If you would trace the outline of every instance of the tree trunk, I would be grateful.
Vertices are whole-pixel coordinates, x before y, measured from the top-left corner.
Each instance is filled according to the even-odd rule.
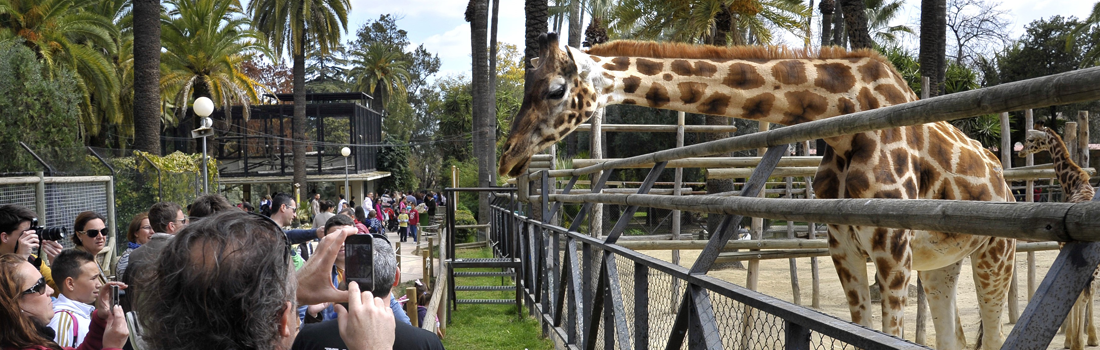
[[[160,33],[160,5],[159,0],[134,0],[133,5],[134,44],[134,90],[133,110],[134,130],[134,149],[160,155],[161,151],[160,139],[161,119],[159,78],[160,80],[160,52],[161,48]]]
[[[825,46],[834,45],[831,39],[831,34],[835,5],[835,0],[822,0],[819,5],[819,10],[822,15],[821,34],[821,46]]]
[[[851,49],[872,48],[874,43],[870,37],[868,31],[867,22],[863,0],[841,0],[843,14]]]
[[[307,122],[306,113],[305,70],[305,63],[304,48],[299,48],[299,52],[293,54],[293,66],[292,70],[293,78],[293,88],[294,102],[292,127],[293,153],[293,177],[291,185],[298,184],[302,186],[306,186],[306,147],[305,126]],[[292,198],[300,198],[300,193],[291,193]],[[299,40],[300,44],[305,40]]]
[[[922,0],[921,7],[921,28],[919,62],[921,75],[928,77],[930,81],[929,96],[933,97],[942,95],[945,75],[946,25],[946,0]]]
[[[544,0],[526,0],[525,5],[525,45],[524,52],[525,84],[530,81],[530,77],[533,69],[530,62],[532,58],[538,57],[539,53],[538,37],[548,31],[548,2]]]
[[[845,25],[843,17],[843,10],[837,10],[836,2],[834,3],[833,22],[834,27],[832,31],[833,38],[832,45],[839,46],[843,48],[847,48],[848,46],[846,41],[844,40],[845,36]]]
[[[478,187],[490,187],[492,178],[491,174],[496,168],[492,166],[495,161],[495,152],[485,145],[493,145],[494,138],[492,137],[490,119],[496,117],[490,115],[489,76],[487,41],[488,0],[471,0],[467,12],[467,19],[471,25],[472,68],[473,112],[474,150],[478,165]],[[478,223],[483,224],[487,223],[490,211],[487,193],[479,192],[479,202]]]

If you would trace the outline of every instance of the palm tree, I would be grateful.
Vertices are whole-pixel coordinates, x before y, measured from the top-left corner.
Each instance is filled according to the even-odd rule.
[[[1092,11],[1089,16],[1082,20],[1080,25],[1072,30],[1067,36],[1066,45],[1067,51],[1073,47],[1078,36],[1094,26],[1100,25],[1100,2],[1097,2],[1094,6]],[[1092,47],[1089,51],[1085,52],[1080,65],[1082,68],[1100,64],[1100,47]]]
[[[411,78],[408,68],[410,63],[406,59],[404,53],[392,50],[386,45],[379,43],[370,43],[364,51],[352,51],[350,60],[353,67],[350,72],[350,77],[355,83],[355,89],[370,93],[373,98],[372,107],[380,111],[387,105],[394,94],[405,94],[407,86]]]
[[[166,92],[176,108],[176,119],[180,121],[186,113],[188,102],[199,97],[209,97],[219,106],[226,109],[227,118],[231,118],[231,105],[238,104],[243,105],[242,112],[246,121],[249,116],[249,104],[259,100],[256,92],[260,85],[242,73],[241,63],[247,59],[250,53],[261,53],[273,56],[263,44],[263,35],[250,29],[238,0],[168,0],[174,9],[162,18],[162,41],[165,51],[162,55],[162,91]]]
[[[133,21],[133,78],[133,114],[135,134],[134,141],[134,148],[140,150],[159,155],[161,151],[159,135],[161,131],[161,123],[162,113],[159,84],[160,76],[161,31],[160,24],[160,16],[162,11],[159,0],[134,0],[132,5]]]
[[[868,22],[868,30],[878,47],[885,47],[898,43],[898,35],[902,33],[915,34],[912,28],[905,25],[900,25],[890,26],[889,23],[901,13],[899,12],[904,4],[903,0],[865,0],[864,2],[866,7],[865,12]]]
[[[623,0],[615,12],[617,19],[612,28],[624,36],[643,39],[658,39],[685,42],[700,42],[718,45],[732,44],[737,45],[770,43],[774,37],[772,27],[788,31],[802,38],[806,36],[804,21],[810,14],[809,8],[799,0],[697,0],[677,2],[669,2],[661,0]]]
[[[292,68],[294,97],[294,109],[292,137],[295,141],[293,147],[293,182],[304,186],[306,182],[305,159],[305,126],[306,122],[305,97],[305,62],[306,44],[315,47],[326,53],[340,43],[341,33],[347,31],[347,15],[350,10],[349,0],[254,0],[249,3],[248,11],[251,15],[253,28],[266,35],[270,47],[274,49],[277,57],[282,55],[285,50],[290,52],[293,62]]]
[[[929,97],[934,97],[942,95],[946,69],[945,61],[946,57],[946,0],[921,0],[921,27],[919,61],[922,76],[929,77],[930,82]]]
[[[36,53],[53,72],[63,67],[76,72],[78,86],[83,93],[80,120],[85,137],[98,134],[103,122],[120,124],[118,97],[119,84],[114,67],[109,58],[118,52],[117,40],[119,33],[110,19],[91,11],[84,11],[94,6],[96,2],[91,0],[56,0],[20,1],[0,0],[0,38],[18,38]]]

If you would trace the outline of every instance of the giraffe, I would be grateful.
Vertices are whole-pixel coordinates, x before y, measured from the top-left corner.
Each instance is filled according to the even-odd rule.
[[[1090,176],[1073,161],[1064,142],[1059,135],[1050,128],[1044,127],[1043,130],[1028,130],[1023,150],[1018,153],[1020,157],[1048,150],[1051,154],[1057,177],[1064,195],[1069,203],[1075,203],[1091,201],[1096,192],[1089,182]],[[1092,315],[1094,290],[1092,285],[1100,274],[1100,269],[1094,271],[1092,280],[1076,301],[1066,322],[1066,326],[1064,347],[1075,350],[1080,350],[1084,348],[1082,336],[1087,335],[1087,342],[1090,347],[1100,345]]]
[[[525,171],[532,155],[569,134],[598,108],[613,104],[629,104],[792,125],[915,100],[916,96],[888,61],[869,50],[850,52],[836,48],[822,48],[819,52],[773,47],[720,47],[644,42],[618,41],[593,47],[586,52],[571,47],[559,48],[556,34],[550,33],[540,36],[540,57],[532,59],[533,71],[500,158],[498,172],[515,176]],[[882,288],[882,332],[902,336],[904,307],[912,269],[919,271],[929,302],[939,349],[960,349],[967,344],[957,330],[956,289],[963,258],[971,257],[984,332],[977,341],[986,349],[999,348],[1003,342],[1000,320],[1014,266],[1015,241],[1011,239],[950,233],[857,226],[829,225],[829,250],[845,292],[853,322],[872,328],[866,258],[873,262]],[[946,121],[835,137],[825,140],[831,147],[825,151],[812,187],[820,198],[902,198],[1013,201],[997,158]]]

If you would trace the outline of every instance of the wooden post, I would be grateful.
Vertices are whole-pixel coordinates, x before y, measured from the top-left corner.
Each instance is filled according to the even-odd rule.
[[[1078,126],[1076,122],[1066,122],[1064,128],[1064,142],[1070,155],[1071,160],[1080,165],[1081,165],[1079,158],[1078,145]],[[1068,200],[1068,194],[1063,194],[1064,198]]]
[[[598,108],[592,115],[589,120],[591,124],[590,141],[590,159],[603,159],[603,154],[602,149],[603,145],[602,138],[603,134],[602,129],[602,119],[605,112],[605,108]],[[603,204],[596,203],[591,206],[589,231],[592,237],[599,237],[602,235],[603,213]],[[589,178],[593,183],[602,176],[602,172],[597,172],[589,174]]]
[[[1035,256],[1035,252],[1027,252],[1027,258],[1028,270],[1027,275],[1028,297],[1027,301],[1031,301],[1037,287],[1037,282]],[[1025,194],[1026,202],[1034,202],[1034,181],[1028,180],[1026,183],[1026,192]],[[1034,126],[1033,112],[1030,108],[1025,111],[1025,130],[1033,130]],[[1025,166],[1030,166],[1034,165],[1034,154],[1027,154]]]
[[[686,113],[681,111],[677,113],[676,147],[683,147],[685,136],[685,125]],[[682,213],[679,209],[672,212],[672,235],[671,240],[679,240],[681,231],[681,217]],[[674,173],[674,184],[673,195],[678,196],[682,195],[682,180],[683,168],[675,168]],[[670,305],[676,305],[678,300],[682,298],[675,291],[679,291],[679,280],[673,279],[672,293],[668,293],[670,300]],[[679,266],[680,262],[680,250],[672,250],[672,264]]]
[[[430,283],[431,277],[430,273],[431,257],[431,251],[421,251],[422,261],[422,282],[425,286],[430,288],[431,284]]]
[[[759,260],[749,260],[748,267],[747,279],[745,287],[751,290],[756,291],[759,277]],[[754,327],[755,320],[754,309],[746,307],[743,314],[742,333],[744,335],[752,334],[752,330]],[[751,219],[752,224],[751,239],[756,240],[761,240],[763,232],[763,218],[755,217]],[[770,127],[770,123],[766,122],[759,122],[759,132],[767,131]],[[748,342],[751,337],[743,336],[741,347],[743,349],[748,347]],[[766,197],[766,184],[759,192],[758,197]],[[757,152],[758,156],[763,157],[767,150],[766,148],[760,148]]]
[[[793,302],[797,305],[802,305],[801,302],[800,288],[798,279],[797,266],[797,262],[795,258],[790,258],[789,261],[791,282],[792,286]],[[791,188],[793,185],[793,177],[786,177],[786,196],[793,199],[793,194]],[[795,239],[794,225],[794,221],[787,221],[787,235],[788,239]]]
[[[1082,167],[1089,167],[1090,154],[1089,153],[1089,145],[1090,141],[1089,136],[1089,130],[1088,111],[1079,111],[1077,116],[1078,130],[1078,153],[1079,151],[1078,160],[1079,160],[1078,164]]]
[[[401,265],[402,260],[401,255],[401,243],[398,239],[398,241],[394,242],[395,246],[395,252],[397,265],[400,270],[402,263]]]
[[[1012,145],[1009,121],[1009,115],[1006,111],[1000,114],[1001,132],[1001,162],[1003,170],[1007,170],[1012,168]],[[1018,282],[1016,269],[1014,267],[1008,295],[1008,312],[1009,324],[1015,324],[1019,316],[1018,293]]]
[[[816,309],[820,309],[820,291],[818,259],[815,257],[810,257],[811,267],[811,277],[812,281],[811,290],[812,294],[811,301],[811,306]],[[814,197],[814,195],[812,183],[813,182],[812,177],[804,177],[806,198],[811,201]],[[816,223],[811,222],[807,224],[809,231],[808,238],[812,240],[816,238],[817,227]],[[805,146],[803,147],[804,153],[803,155],[809,155],[809,149],[810,141],[805,141]]]
[[[415,287],[406,287],[406,296],[409,298],[405,304],[405,310],[407,315],[410,319],[412,326],[419,328],[417,304],[417,293]]]

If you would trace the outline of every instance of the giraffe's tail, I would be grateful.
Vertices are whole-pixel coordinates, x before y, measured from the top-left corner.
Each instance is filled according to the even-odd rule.
[[[979,321],[979,326],[978,330],[977,343],[975,349],[982,349],[982,344],[984,329],[984,325],[982,321]]]

